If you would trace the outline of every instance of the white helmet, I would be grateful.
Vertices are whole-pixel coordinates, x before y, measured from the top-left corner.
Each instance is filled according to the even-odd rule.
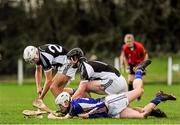
[[[31,63],[33,59],[37,58],[38,49],[36,47],[32,46],[27,46],[24,50],[23,57],[26,62],[30,62]]]
[[[62,106],[67,107],[65,104],[65,101],[70,101],[70,94],[66,92],[63,92],[61,93],[56,97],[55,102],[57,105],[61,104]]]

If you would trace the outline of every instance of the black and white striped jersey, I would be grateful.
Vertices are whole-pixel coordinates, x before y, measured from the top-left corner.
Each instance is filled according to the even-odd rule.
[[[38,63],[37,64],[37,65],[41,65],[42,66],[44,71],[46,71],[52,69],[57,69],[57,68],[62,66],[63,64],[67,63],[67,57],[66,55],[68,51],[64,48],[61,46],[54,44],[47,44],[43,45],[39,47],[38,48],[38,49],[40,53],[40,59]]]
[[[84,61],[80,64],[81,80],[97,80],[112,79],[116,78],[120,76],[120,72],[115,68],[112,66],[102,62],[98,61],[90,61],[86,62]]]

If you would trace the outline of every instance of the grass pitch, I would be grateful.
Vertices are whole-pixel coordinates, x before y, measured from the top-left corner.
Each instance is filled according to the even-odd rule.
[[[173,102],[169,101],[164,103],[159,104],[158,107],[167,113],[168,118],[160,118],[160,119],[153,117],[149,117],[146,119],[112,119],[108,118],[108,119],[103,118],[95,119],[79,119],[79,118],[64,120],[51,120],[47,119],[47,114],[46,116],[45,114],[43,119],[31,118],[27,119],[23,117],[22,112],[25,109],[34,109],[32,106],[32,102],[35,98],[36,96],[35,92],[36,90],[35,85],[29,84],[31,85],[25,85],[19,86],[15,84],[0,84],[0,123],[3,124],[36,124],[89,124],[179,124],[180,122],[180,113],[179,111],[180,101],[178,97],[180,97],[180,85],[176,84],[172,86],[168,86],[164,84],[151,84],[145,85],[145,92],[142,98],[139,102],[136,101],[131,104],[131,106],[143,106],[149,102],[154,96],[155,92],[159,90],[164,90],[165,92],[172,93],[177,96],[177,97],[177,101]],[[56,110],[56,106],[55,106],[53,97],[50,92],[49,92],[45,98],[45,103],[51,108],[55,110]],[[74,87],[73,84],[69,87]],[[98,96],[94,95],[92,96],[96,97]]]
[[[158,105],[158,109],[159,108],[167,113],[168,118],[160,118],[160,119],[153,117],[149,117],[146,119],[112,119],[108,118],[90,119],[83,119],[75,118],[77,119],[59,120],[51,120],[47,119],[47,115],[44,115],[44,119],[39,119],[35,118],[25,119],[22,114],[22,111],[26,109],[34,109],[32,106],[32,102],[36,97],[36,91],[35,84],[25,84],[19,87],[17,84],[7,83],[0,84],[0,124],[180,124],[180,110],[179,112],[180,102],[179,98],[180,96],[180,72],[173,72],[173,82],[174,82],[172,86],[167,86],[167,58],[153,58],[152,63],[148,68],[146,77],[144,77],[145,83],[145,92],[140,102],[135,101],[130,106],[145,106],[153,98],[155,94],[158,90],[162,90],[168,93],[173,93],[177,97],[177,101],[173,102],[169,101]],[[48,106],[54,110],[56,110],[56,107],[54,103],[54,99],[50,91],[45,97],[44,101]],[[79,75],[75,81],[67,87],[78,87]],[[180,64],[179,58],[173,60],[173,63],[177,63]],[[97,95],[93,95],[93,97],[98,97]],[[127,76],[125,73],[122,75]]]

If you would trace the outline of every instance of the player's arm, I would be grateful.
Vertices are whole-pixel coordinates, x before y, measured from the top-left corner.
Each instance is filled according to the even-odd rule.
[[[69,113],[67,114],[63,117],[60,118],[62,119],[66,119],[73,118],[73,115],[72,117]]]
[[[124,52],[122,50],[121,53],[119,57],[120,61],[120,67],[121,69],[125,68],[124,65],[124,58],[123,60],[124,56]]]
[[[145,49],[144,53],[145,55],[144,60],[150,59],[149,58],[149,56],[147,51]]]
[[[85,118],[92,118],[107,117],[108,115],[108,105],[106,103],[102,102],[102,103],[97,104],[93,109],[86,113],[82,114],[78,114],[79,117],[87,119]]]
[[[41,94],[39,98],[42,99],[43,99],[50,87],[52,83],[52,69],[48,69],[50,70],[44,72],[45,74],[45,83]]]
[[[42,91],[41,83],[42,77],[42,66],[40,65],[36,65],[35,75],[36,87],[38,96],[40,96]]]
[[[127,68],[128,70],[129,66],[127,58],[124,56],[122,57],[124,57],[123,60],[126,70]]]
[[[85,66],[84,67],[83,71],[82,69],[81,72],[81,80],[78,88],[72,97],[72,99],[74,99],[81,98],[84,94],[87,89],[88,80],[91,76],[93,74],[93,70],[87,70]]]
[[[72,99],[74,99],[81,98],[84,93],[85,93],[87,85],[87,82],[86,84],[87,81],[84,81],[84,80],[80,82],[80,84],[78,88],[72,97]]]
[[[59,117],[54,115],[55,114],[50,113],[48,116],[48,119],[66,119],[73,118],[73,116],[69,115],[69,113],[63,117]]]
[[[125,55],[124,51],[122,51],[120,56],[121,66],[123,64],[126,72],[129,72],[129,66],[128,61]]]
[[[140,50],[141,55],[141,59],[142,61],[145,60],[149,59],[149,57],[148,53],[144,47],[145,46],[141,45]]]
[[[91,118],[90,116],[99,110],[96,109],[98,108],[95,108],[93,109],[87,113],[82,114],[78,114],[78,118],[79,117],[84,119]]]

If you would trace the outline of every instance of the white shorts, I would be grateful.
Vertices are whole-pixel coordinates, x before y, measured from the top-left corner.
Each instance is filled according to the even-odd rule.
[[[119,94],[125,92],[129,91],[128,90],[127,82],[126,82],[125,78],[121,75],[122,76],[112,79],[101,80],[101,84],[104,88],[105,86],[105,92],[110,95],[111,94]]]
[[[120,116],[120,112],[126,108],[128,106],[129,102],[127,96],[126,97],[125,93],[121,93],[123,94],[110,95],[106,97],[105,98],[105,103],[109,104],[108,105],[108,110],[109,108],[108,114],[110,117],[115,118],[119,118]]]
[[[77,70],[77,68],[72,68],[72,66],[68,64],[67,64],[63,65],[63,66],[58,68],[58,73],[64,74],[65,75],[71,77],[70,81],[71,80],[74,80],[75,78],[75,74]]]

